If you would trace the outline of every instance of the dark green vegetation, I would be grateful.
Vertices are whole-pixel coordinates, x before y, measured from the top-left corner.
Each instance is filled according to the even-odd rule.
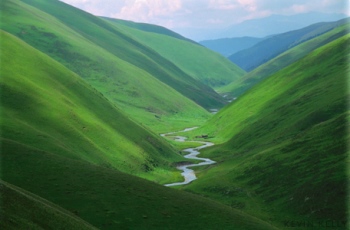
[[[177,39],[177,36],[169,36],[169,32],[165,29],[161,30],[157,27],[153,30],[148,29],[145,33],[145,28],[149,28],[153,25],[143,24],[139,24],[136,28],[135,24],[127,24],[123,21],[114,19],[107,19],[111,22],[119,27],[124,32],[134,39],[141,43],[147,41],[146,45],[148,46],[178,66],[191,77],[205,84],[214,88],[227,85],[233,81],[240,79],[245,72],[234,64],[216,53],[209,50],[198,44],[189,43],[183,39]]]
[[[348,19],[344,19],[335,22],[317,23],[301,29],[280,34],[271,37],[260,42],[252,47],[245,50],[240,51],[230,56],[229,59],[248,72],[263,64],[287,50],[299,44],[324,33],[338,26],[343,25],[348,22]]]
[[[83,78],[87,82],[98,90],[113,103],[122,108],[129,115],[138,121],[157,131],[167,131],[171,129],[177,129],[203,123],[210,115],[205,109],[223,107],[224,101],[213,89],[194,79],[172,62],[142,43],[125,34],[118,26],[74,8],[59,1],[31,0],[15,1],[7,0],[1,2],[1,28],[10,33],[20,38],[37,49],[47,54]],[[235,76],[236,66],[227,62],[232,69],[227,72],[230,76]],[[193,43],[167,36],[167,37],[184,42],[189,46],[199,46]],[[209,51],[206,55],[213,54],[211,61],[221,58]],[[210,71],[214,73],[220,71],[219,67]]]
[[[2,177],[14,184],[19,184],[27,190],[49,200],[71,212],[93,225],[101,229],[191,229],[201,227],[208,229],[216,229],[217,225],[222,229],[274,229],[266,223],[243,213],[221,204],[192,194],[171,189],[136,177],[103,167],[96,166],[80,161],[74,160],[12,143],[5,143],[7,149],[13,148],[15,154],[3,154],[4,170]]]
[[[328,220],[337,225],[331,229],[346,229],[345,225],[348,215],[347,197],[348,187],[347,167],[349,163],[347,144],[350,140],[348,131],[349,127],[349,94],[347,81],[350,73],[348,66],[350,47],[350,35],[346,35],[313,51],[305,57],[266,79],[244,94],[233,103],[222,110],[199,129],[194,131],[193,136],[206,132],[213,141],[221,144],[204,151],[203,157],[208,157],[218,162],[216,166],[200,173],[200,179],[185,187],[186,190],[200,193],[273,223],[277,226],[287,227],[289,221],[310,222],[318,229],[326,229],[325,224]],[[302,225],[299,229],[311,229]],[[319,220],[323,227],[317,225]]]
[[[4,200],[1,206],[6,214],[0,225],[7,227],[20,228],[47,228],[55,224],[54,228],[63,229],[88,226],[84,221],[102,229],[189,229],[202,226],[213,229],[220,225],[222,229],[273,229],[269,224],[219,203],[188,193],[174,190],[137,177],[126,174],[120,171],[164,182],[177,180],[178,173],[171,174],[169,163],[182,159],[165,142],[130,120],[97,91],[87,84],[78,76],[62,65],[19,39],[5,32],[1,32],[1,59],[2,63],[1,94],[1,179],[22,189],[1,185],[1,198],[16,199],[16,202],[6,203]],[[36,216],[32,216],[28,211],[29,206],[38,211]]]
[[[62,229],[80,230],[87,229],[96,229],[96,228],[79,218],[75,215],[50,202],[24,190],[0,180],[0,191],[2,202],[0,212],[0,228],[9,230],[28,229],[57,229],[58,227]]]
[[[212,40],[208,40],[200,41],[200,45],[201,44],[208,48],[221,54],[226,57],[230,56],[237,52],[251,47],[259,42],[260,42],[265,39],[263,38],[249,37],[241,37],[237,38],[225,38]]]
[[[229,84],[217,90],[221,93],[231,97],[237,97],[246,91],[259,82],[280,70],[296,61],[305,56],[312,51],[342,36],[349,33],[349,29],[350,25],[349,19],[344,19],[346,20],[341,20],[339,25],[327,32],[321,35],[317,36],[298,45],[284,52],[276,57],[272,59],[248,73],[242,78]]]

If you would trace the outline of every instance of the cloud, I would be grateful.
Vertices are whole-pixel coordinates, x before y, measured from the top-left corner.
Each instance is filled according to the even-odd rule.
[[[128,1],[126,5],[121,8],[120,11],[114,14],[115,17],[126,19],[147,22],[151,22],[158,18],[169,18],[169,21],[175,15],[181,14],[185,12],[182,9],[182,0],[137,0],[133,1]]]
[[[347,4],[350,0],[291,0],[287,1],[277,0],[61,0],[67,3],[75,6],[96,15],[112,17],[140,22],[152,23],[164,26],[172,29],[184,27],[193,28],[220,27],[224,27],[250,19],[265,17],[274,14],[279,14],[290,15],[304,12],[315,11],[330,13],[346,13],[350,15]]]
[[[237,8],[238,6],[236,2],[229,0],[210,0],[208,4],[208,7],[211,9],[228,10],[232,10]]]

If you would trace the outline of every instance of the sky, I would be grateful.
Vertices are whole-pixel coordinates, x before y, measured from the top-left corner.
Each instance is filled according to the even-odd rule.
[[[245,20],[266,17],[272,14],[289,15],[314,11],[326,13],[342,13],[350,15],[348,7],[350,0],[60,0],[62,1],[98,16],[103,16],[159,25],[175,30],[183,28],[192,28],[196,29],[201,28],[222,28],[239,23]]]

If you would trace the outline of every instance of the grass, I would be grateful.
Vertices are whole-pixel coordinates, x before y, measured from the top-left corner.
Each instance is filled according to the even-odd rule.
[[[80,229],[97,229],[75,215],[50,202],[24,190],[0,180],[0,192],[2,201],[0,210],[1,216],[0,227],[3,229],[56,229],[73,229],[71,230]]]
[[[221,93],[233,98],[241,95],[250,88],[257,84],[267,77],[275,73],[307,55],[307,54],[320,47],[348,33],[349,31],[349,24],[345,19],[342,24],[341,24],[329,31],[324,34],[317,36],[298,45],[286,51],[274,58],[260,66],[248,73],[242,78],[216,90]]]
[[[122,171],[156,180],[162,178],[167,180],[165,170],[171,173],[176,170],[171,168],[173,162],[182,161],[181,157],[163,138],[148,131],[128,118],[124,113],[113,105],[97,91],[88,85],[80,78],[65,67],[16,38],[6,32],[2,32],[1,61],[2,59],[1,98],[1,107],[2,113],[1,122],[2,138],[11,140],[53,153],[76,159],[80,159],[95,164],[103,165],[106,167],[117,168]],[[33,66],[40,66],[34,69]]]
[[[58,1],[42,1],[38,0],[32,1],[5,1],[1,3],[1,28],[10,33],[20,38],[32,46],[45,53],[77,74],[94,87],[113,103],[122,108],[131,117],[156,132],[168,131],[167,128],[182,129],[181,121],[187,119],[191,125],[201,124],[211,115],[203,108],[223,106],[223,100],[210,88],[191,78],[169,61],[142,44],[137,42],[103,20]],[[160,123],[158,117],[162,118]]]
[[[11,151],[7,151],[2,154],[2,179],[29,191],[58,205],[98,228],[103,229],[187,229],[199,228],[216,229],[219,225],[221,229],[274,229],[271,225],[241,212],[205,198],[192,194],[165,187],[115,170],[71,159],[39,150],[26,145],[22,145],[6,140],[2,140],[3,147]]]
[[[219,112],[206,125],[188,134],[194,136],[207,132],[213,141],[220,144],[203,151],[203,156],[208,157],[218,162],[215,167],[201,173],[200,179],[182,188],[217,200],[270,222],[281,228],[286,227],[286,221],[309,221],[314,224],[330,221],[344,223],[333,229],[345,229],[344,222],[348,218],[347,195],[347,180],[346,168],[349,162],[347,146],[349,142],[348,123],[349,92],[347,87],[349,43],[350,36],[346,35],[315,50],[302,59],[266,79],[248,91],[233,103]],[[319,226],[319,230],[327,227]]]
[[[129,119],[102,95],[67,68],[9,33],[1,31],[1,45],[2,75],[0,84],[1,88],[1,164],[0,179],[12,184],[15,191],[9,191],[1,185],[2,212],[6,212],[1,223],[5,228],[43,229],[53,225],[57,229],[83,229],[93,226],[100,229],[182,229],[205,228],[214,229],[218,226],[222,229],[275,229],[270,224],[219,203],[185,192],[175,190],[141,178],[142,177],[161,183],[166,183],[179,178],[179,172],[173,168],[173,163],[182,159],[166,141],[151,133]],[[7,203],[10,199],[15,199],[15,202]],[[35,213],[28,212],[30,206]],[[19,191],[27,197],[20,196]]]
[[[164,27],[156,25],[146,23],[142,23],[125,20],[119,19],[110,18],[106,17],[101,17],[103,18],[110,21],[113,21],[121,25],[122,25],[140,30],[147,32],[160,34],[163,35],[167,35],[167,36],[183,40],[197,44],[197,43],[187,38],[186,38],[179,34]]]
[[[123,21],[112,19],[106,19],[123,30],[127,34],[134,39],[141,43],[143,43],[153,49],[164,57],[171,61],[183,70],[190,76],[200,81],[205,84],[215,88],[226,85],[235,80],[239,79],[244,75],[245,71],[244,71],[230,61],[214,52],[209,50],[198,44],[194,44],[188,41],[174,37],[169,36],[166,32],[162,33],[158,32],[148,32],[141,29],[135,28],[134,24],[125,26]]]

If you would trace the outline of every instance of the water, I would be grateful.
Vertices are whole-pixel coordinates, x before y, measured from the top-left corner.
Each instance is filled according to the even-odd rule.
[[[211,146],[215,145],[214,144],[210,142],[198,141],[188,141],[190,142],[203,144],[204,145],[198,147],[185,149],[182,151],[187,152],[189,153],[183,157],[190,159],[201,160],[202,162],[195,164],[187,164],[179,166],[176,168],[182,171],[181,175],[185,178],[183,182],[178,182],[167,184],[164,185],[167,186],[172,186],[183,185],[188,184],[197,179],[194,170],[190,169],[190,167],[194,167],[213,164],[216,163],[216,162],[208,158],[201,158],[196,156],[200,154],[200,150],[207,147]],[[175,138],[175,141],[184,142],[185,142],[187,138],[182,136],[171,136]],[[161,134],[163,137],[172,135],[179,132],[170,132],[172,133]],[[190,131],[197,128],[198,127],[194,127],[192,128],[188,128],[180,132],[185,132]]]

